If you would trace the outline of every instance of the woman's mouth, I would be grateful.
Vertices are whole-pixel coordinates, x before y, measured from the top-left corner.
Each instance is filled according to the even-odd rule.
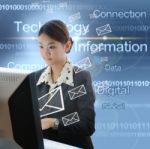
[[[49,61],[53,60],[51,59],[53,58],[48,58]]]

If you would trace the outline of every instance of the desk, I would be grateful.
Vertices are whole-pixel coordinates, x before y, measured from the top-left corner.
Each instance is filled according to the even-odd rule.
[[[54,141],[49,140],[47,139],[42,140],[44,141],[44,149],[79,149],[79,148],[72,146],[61,143]]]

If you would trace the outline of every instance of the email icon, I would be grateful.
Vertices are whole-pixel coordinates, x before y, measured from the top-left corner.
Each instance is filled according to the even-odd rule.
[[[80,13],[81,12],[77,12],[77,13],[70,16],[69,18],[70,22],[73,22],[81,18]]]
[[[91,67],[92,65],[90,60],[89,57],[87,57],[81,60],[76,63],[75,62],[75,66],[76,66],[78,67],[74,67],[74,71],[75,73],[79,73],[80,71],[85,70]]]
[[[97,35],[100,36],[107,34],[112,32],[111,28],[109,24],[106,24],[106,25],[96,28]]]
[[[80,121],[79,117],[77,112],[73,112],[75,113],[72,113],[63,117],[62,116],[62,121],[65,127],[66,126],[67,126],[75,123]]]
[[[81,86],[77,86],[77,87],[70,90],[68,92],[70,99],[71,100],[73,100],[77,98],[86,94],[86,90],[84,85],[79,85]]]
[[[64,110],[65,110],[63,97],[62,90],[61,86],[58,87],[54,89],[50,92],[39,98],[38,99],[39,105],[40,117],[42,117],[53,114],[54,113],[60,112]]]

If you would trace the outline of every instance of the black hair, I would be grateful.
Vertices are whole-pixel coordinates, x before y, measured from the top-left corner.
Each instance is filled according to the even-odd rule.
[[[68,28],[67,27],[64,22],[63,22],[59,20],[52,20],[50,21],[49,21],[42,26],[39,31],[38,36],[39,36],[43,33],[44,33],[51,38],[62,43],[62,44],[66,44],[69,39],[71,41],[71,45],[70,49],[65,53],[69,53],[73,45],[73,41],[69,34]]]

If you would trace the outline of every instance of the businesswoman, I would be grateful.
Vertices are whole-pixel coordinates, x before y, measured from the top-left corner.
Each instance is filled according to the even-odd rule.
[[[41,118],[41,124],[44,138],[75,146],[86,149],[94,149],[90,136],[95,132],[95,117],[94,106],[95,96],[93,91],[90,73],[88,71],[84,70],[77,71],[79,68],[75,66],[68,60],[67,55],[71,50],[73,43],[66,26],[62,21],[58,20],[53,20],[48,22],[41,27],[39,31],[38,38],[40,48],[40,52],[42,57],[46,63],[47,67],[43,69],[36,72],[38,101],[39,101],[39,107]]]

